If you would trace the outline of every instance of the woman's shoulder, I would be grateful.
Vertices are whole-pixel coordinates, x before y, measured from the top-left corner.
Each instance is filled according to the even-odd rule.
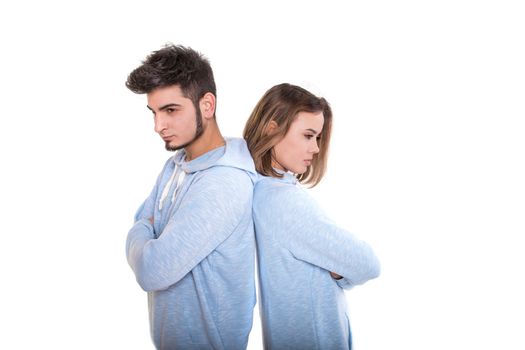
[[[257,182],[256,183],[254,189],[259,192],[266,191],[285,190],[292,191],[299,188],[297,184],[284,177],[280,178],[269,176],[265,176],[258,174]]]
[[[288,179],[264,176],[260,176],[254,188],[254,202],[260,202],[271,203],[277,206],[284,206],[292,202],[296,204],[298,200],[305,201],[308,197],[306,191],[297,183],[286,180]]]

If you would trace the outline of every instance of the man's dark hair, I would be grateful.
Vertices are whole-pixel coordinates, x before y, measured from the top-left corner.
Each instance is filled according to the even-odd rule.
[[[208,91],[216,96],[216,87],[211,67],[209,61],[201,54],[190,48],[179,45],[174,45],[170,44],[157,51],[152,52],[142,63],[142,65],[135,69],[127,78],[126,85],[129,89],[135,93],[140,94],[148,93],[159,87],[164,87],[174,85],[179,85],[184,96],[192,100],[192,101],[197,110],[199,101]]]

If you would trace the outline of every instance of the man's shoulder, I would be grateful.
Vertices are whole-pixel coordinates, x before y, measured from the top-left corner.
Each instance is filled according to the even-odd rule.
[[[208,185],[215,186],[221,186],[227,189],[236,188],[234,189],[248,188],[251,192],[253,189],[253,183],[251,175],[246,170],[228,166],[214,166],[201,171],[196,175],[198,180]]]
[[[234,177],[232,178],[241,177],[249,177],[249,173],[245,170],[237,167],[231,166],[220,165],[216,165],[211,167],[210,167],[202,171],[203,175],[221,176],[228,177]]]

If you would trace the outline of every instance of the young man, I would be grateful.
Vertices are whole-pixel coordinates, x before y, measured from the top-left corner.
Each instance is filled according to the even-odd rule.
[[[201,55],[190,48],[170,45],[150,54],[143,63],[129,75],[126,85],[134,93],[147,94],[148,108],[153,114],[156,133],[160,135],[169,151],[178,151],[166,163],[151,193],[135,215],[135,223],[128,234],[126,246],[127,258],[139,284],[148,294],[151,334],[156,347],[160,349],[245,349],[252,324],[253,307],[255,303],[254,270],[254,255],[255,245],[251,212],[253,184],[256,172],[249,152],[243,139],[223,139],[215,119],[216,91],[212,70],[208,61]]]

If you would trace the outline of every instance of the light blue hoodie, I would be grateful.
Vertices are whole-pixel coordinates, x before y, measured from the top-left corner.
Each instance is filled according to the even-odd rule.
[[[362,283],[379,275],[380,266],[378,260],[369,246],[348,232],[338,227],[323,214],[311,196],[299,185],[293,174],[285,173],[283,179],[261,176],[254,189],[253,210],[257,247],[260,292],[259,299],[265,349],[294,349],[301,350],[316,349],[323,350],[351,348],[351,335],[347,312],[346,300],[343,290]],[[331,278],[330,271],[337,273],[344,277],[341,281]]]
[[[189,162],[184,161],[185,153],[182,149],[167,161],[152,192],[137,212],[134,225],[129,232],[126,245],[127,258],[139,284],[148,294],[151,334],[156,347],[160,349],[245,349],[252,324],[253,309],[255,302],[254,269],[255,244],[251,211],[252,205],[253,185],[256,175],[253,161],[243,139],[227,139],[226,145],[211,151]],[[148,220],[154,218],[153,226]]]

